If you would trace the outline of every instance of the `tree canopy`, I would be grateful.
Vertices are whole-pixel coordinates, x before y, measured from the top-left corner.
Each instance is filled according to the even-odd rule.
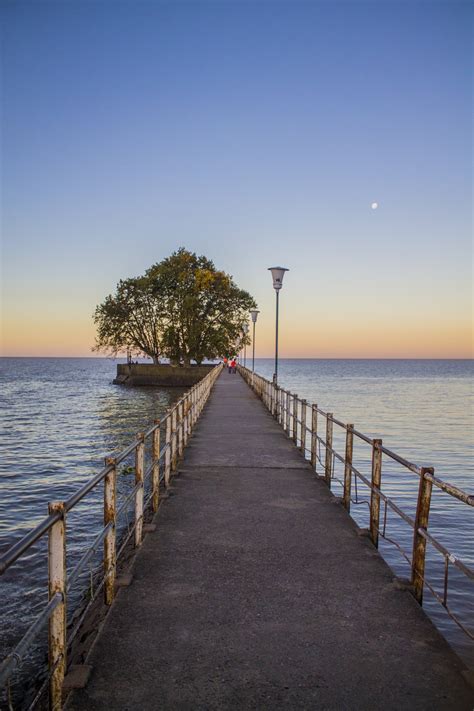
[[[115,355],[126,350],[151,357],[157,364],[160,358],[169,358],[172,363],[188,364],[193,360],[200,364],[204,359],[211,359],[231,353],[239,337],[245,342],[241,334],[243,325],[247,322],[249,309],[256,307],[256,303],[249,293],[237,287],[230,275],[216,269],[212,261],[182,248],[170,256],[151,266],[143,276],[119,281],[114,294],[107,296],[103,302],[96,307],[94,319],[97,329],[95,350]]]

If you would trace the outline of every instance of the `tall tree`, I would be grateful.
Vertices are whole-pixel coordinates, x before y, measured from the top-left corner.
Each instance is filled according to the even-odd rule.
[[[163,307],[162,300],[152,287],[146,276],[119,281],[114,295],[107,296],[103,303],[97,306],[94,315],[94,321],[97,328],[96,343],[93,350],[105,352],[112,355],[116,355],[125,350],[129,350],[137,354],[143,354],[152,358],[154,363],[158,363],[161,352],[161,338],[163,330]]]
[[[119,282],[115,296],[110,296],[96,309],[95,320],[98,329],[96,349],[117,352],[127,347],[132,347],[152,357],[156,363],[160,355],[169,357],[171,362],[188,364],[193,360],[200,364],[205,358],[211,359],[230,353],[241,333],[243,324],[247,321],[249,309],[255,307],[256,303],[249,293],[238,288],[230,275],[216,269],[212,261],[182,248],[170,256],[149,268],[143,277]]]
[[[167,355],[174,360],[189,364],[192,359],[200,363],[206,358],[211,359],[227,353],[231,351],[248,316],[249,309],[255,307],[255,302],[248,292],[238,288],[229,275],[216,269],[212,261],[182,248],[151,268],[145,273],[157,293],[162,296],[165,308],[166,325],[163,332],[163,348]]]

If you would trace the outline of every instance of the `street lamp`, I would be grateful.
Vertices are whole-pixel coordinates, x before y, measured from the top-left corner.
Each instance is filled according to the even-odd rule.
[[[241,362],[243,359],[243,343],[244,333],[242,329],[241,329],[239,333],[239,336],[237,342],[238,346],[238,350],[237,357]]]
[[[273,287],[276,293],[276,322],[275,345],[275,367],[273,379],[274,383],[277,384],[278,378],[278,333],[279,311],[279,292],[282,287],[282,285],[284,274],[288,269],[281,267],[268,268],[271,271],[273,280]]]
[[[249,329],[249,327],[248,323],[244,323],[243,326],[243,338],[246,339]],[[246,340],[244,340],[244,367],[246,367]]]
[[[250,313],[253,324],[253,328],[252,349],[252,373],[254,373],[255,350],[255,326],[259,312],[259,310],[255,309],[251,310],[250,309]]]

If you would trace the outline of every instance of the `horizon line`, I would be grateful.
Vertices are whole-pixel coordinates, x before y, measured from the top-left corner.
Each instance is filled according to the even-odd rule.
[[[329,356],[325,357],[321,356],[294,356],[292,357],[279,357],[278,361],[291,360],[418,360],[422,361],[429,360],[443,360],[447,361],[458,360],[465,360],[467,361],[474,360],[474,356],[467,357],[463,356],[451,357],[444,357],[428,356],[424,357],[416,356],[386,356],[382,357],[372,356]],[[104,360],[116,361],[117,360],[125,360],[127,356],[79,356],[71,355],[67,356],[59,355],[0,355],[0,359],[71,359]],[[254,360],[274,360],[274,355],[270,356],[256,356]],[[247,357],[250,362],[253,359]],[[220,360],[218,358],[209,360]],[[142,358],[142,361],[148,359]]]

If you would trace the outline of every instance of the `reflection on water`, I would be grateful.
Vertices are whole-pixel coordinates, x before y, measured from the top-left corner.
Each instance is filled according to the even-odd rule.
[[[153,387],[127,388],[112,385],[116,363],[103,359],[11,359],[1,359],[2,413],[4,432],[1,461],[0,548],[2,552],[46,515],[48,501],[66,499],[102,467],[103,458],[127,446],[138,432],[143,430],[181,395],[182,390],[165,390]],[[371,436],[383,438],[385,445],[418,464],[433,465],[438,476],[474,492],[473,461],[472,361],[398,361],[281,360],[279,383]],[[14,644],[46,600],[46,541],[39,542],[2,579],[2,607],[0,611],[0,652],[2,657]],[[429,527],[450,550],[470,564],[474,564],[474,510],[435,490]],[[102,492],[98,488],[68,518],[69,569],[93,538],[102,523]],[[383,488],[411,516],[416,505],[417,477],[384,459]],[[426,609],[444,633],[470,664],[474,664],[473,646],[457,631],[438,604],[426,593]],[[472,584],[451,568],[450,602],[466,621],[474,619]],[[390,512],[386,531],[411,553],[411,530]],[[442,588],[443,564],[439,556],[428,546],[428,576]],[[408,570],[396,550],[382,542],[381,550],[397,573],[407,577]],[[354,464],[366,473],[371,458],[367,445],[355,444]],[[118,483],[118,493],[125,493],[133,483],[124,463]],[[274,362],[262,359],[256,361],[256,370],[271,379]],[[351,511],[360,525],[367,526],[367,505],[361,504]],[[335,427],[336,450],[344,452],[344,438]],[[72,595],[72,609],[82,593],[79,585]],[[360,499],[367,499],[367,491],[359,485]]]

